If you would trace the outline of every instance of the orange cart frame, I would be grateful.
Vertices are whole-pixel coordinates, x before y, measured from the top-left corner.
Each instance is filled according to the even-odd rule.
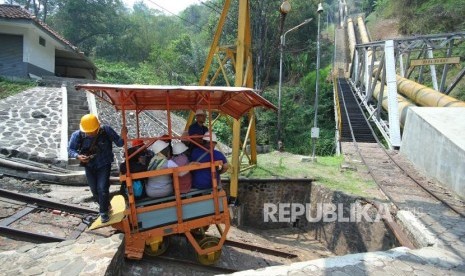
[[[126,182],[128,193],[128,199],[122,220],[111,225],[125,234],[125,254],[127,258],[136,259],[143,258],[144,248],[152,243],[160,243],[163,237],[176,234],[184,234],[199,255],[208,258],[216,252],[220,252],[230,227],[230,218],[227,199],[225,191],[218,188],[216,177],[216,167],[221,165],[221,161],[207,163],[193,164],[181,167],[135,173],[130,173],[130,162],[126,162],[126,174],[120,176],[120,180]],[[194,143],[210,152],[211,161],[213,159],[213,144],[207,149],[197,143],[192,139],[205,136],[173,135],[171,121],[171,111],[204,109],[209,111],[209,130],[212,130],[212,112],[218,112],[238,119],[255,107],[277,108],[272,104],[249,88],[237,87],[191,86],[118,85],[102,84],[76,85],[76,89],[84,89],[92,93],[97,97],[115,107],[116,111],[121,111],[122,127],[127,129],[126,111],[134,111],[136,116],[136,131],[137,137],[129,139],[126,132],[124,138],[124,155],[127,160],[149,147],[157,140],[166,140],[177,139]],[[134,180],[168,174],[173,174],[174,200],[153,205],[137,207],[132,187]],[[145,145],[140,149],[130,155],[128,153],[128,144],[131,140],[140,138],[139,115],[143,110],[167,110],[167,136],[157,137],[143,137]],[[185,171],[191,171],[210,167],[212,175],[212,193],[184,199],[180,193],[178,174]],[[140,229],[138,217],[144,214],[176,206],[176,221],[171,223],[148,229]],[[214,212],[187,220],[183,218],[183,207],[200,202],[213,202]],[[215,224],[221,236],[218,240],[207,246],[200,244],[191,232],[212,225]],[[222,229],[220,225],[225,225]]]

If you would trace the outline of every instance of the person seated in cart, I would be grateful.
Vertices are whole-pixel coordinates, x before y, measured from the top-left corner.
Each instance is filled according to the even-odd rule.
[[[176,163],[171,160],[171,154],[172,150],[170,144],[162,140],[158,140],[152,145],[151,150],[154,152],[155,156],[151,159],[147,171],[178,167]],[[166,174],[157,176],[149,177],[147,182],[145,186],[145,191],[147,196],[156,198],[168,196],[173,194],[173,182],[171,174]]]
[[[193,183],[193,187],[199,189],[207,189],[212,188],[212,181],[211,172],[210,168],[206,168],[192,171]],[[216,133],[211,132],[211,143],[213,143],[213,157],[214,161],[222,161],[223,163],[222,167],[218,170],[216,175],[217,181],[218,186],[220,186],[220,175],[228,170],[228,165],[226,157],[219,151],[214,149],[216,145],[217,141]],[[198,147],[193,149],[191,156],[191,161],[194,162],[206,163],[211,161],[210,152]],[[203,138],[203,144],[208,150],[210,147],[210,134],[208,131]]]
[[[148,165],[150,160],[154,157],[154,153],[148,149],[144,149],[129,159],[130,172],[134,173],[147,171]],[[140,180],[134,180],[133,184],[134,196],[137,198],[143,197],[144,195],[143,183],[147,180],[145,178]],[[136,139],[132,141],[132,146],[128,150],[128,156],[130,156],[142,147],[144,146],[144,140],[140,139]],[[120,193],[127,199],[127,189],[126,182],[121,182]],[[121,174],[126,174],[126,160],[120,164],[119,170]]]
[[[173,153],[173,156],[171,160],[177,164],[179,166],[184,166],[189,164],[190,163],[188,158],[186,154],[188,147],[182,142],[176,142],[178,143],[173,143],[172,149]],[[179,175],[179,181],[180,193],[187,193],[190,191],[192,184],[192,177],[190,171],[185,171],[187,172],[180,172]]]
[[[149,161],[154,157],[154,153],[148,149],[144,149],[134,156],[130,158],[129,162],[131,174],[132,173],[147,171]],[[141,148],[144,144],[144,140],[140,139],[136,139],[132,141],[132,146],[128,150],[128,154],[129,156]],[[126,160],[120,164],[120,171],[122,174],[126,174]]]

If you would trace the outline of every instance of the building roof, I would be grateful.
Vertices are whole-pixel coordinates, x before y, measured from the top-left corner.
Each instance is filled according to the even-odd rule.
[[[61,42],[75,51],[78,52],[78,48],[70,43],[70,42],[61,36],[46,24],[40,20],[23,8],[17,5],[1,4],[0,7],[0,18],[12,20],[26,20],[30,21]]]

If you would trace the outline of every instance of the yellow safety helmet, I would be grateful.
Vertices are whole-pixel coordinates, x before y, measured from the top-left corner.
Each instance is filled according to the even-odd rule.
[[[100,126],[100,124],[97,118],[94,114],[87,114],[82,117],[80,123],[80,129],[82,132],[89,133],[96,131]]]

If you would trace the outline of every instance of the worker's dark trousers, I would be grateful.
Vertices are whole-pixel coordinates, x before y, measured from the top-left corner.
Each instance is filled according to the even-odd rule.
[[[101,214],[108,213],[110,203],[109,198],[109,189],[110,185],[109,180],[111,168],[111,164],[99,168],[85,167],[85,171],[87,180],[95,201],[97,201],[99,205],[99,213]]]

